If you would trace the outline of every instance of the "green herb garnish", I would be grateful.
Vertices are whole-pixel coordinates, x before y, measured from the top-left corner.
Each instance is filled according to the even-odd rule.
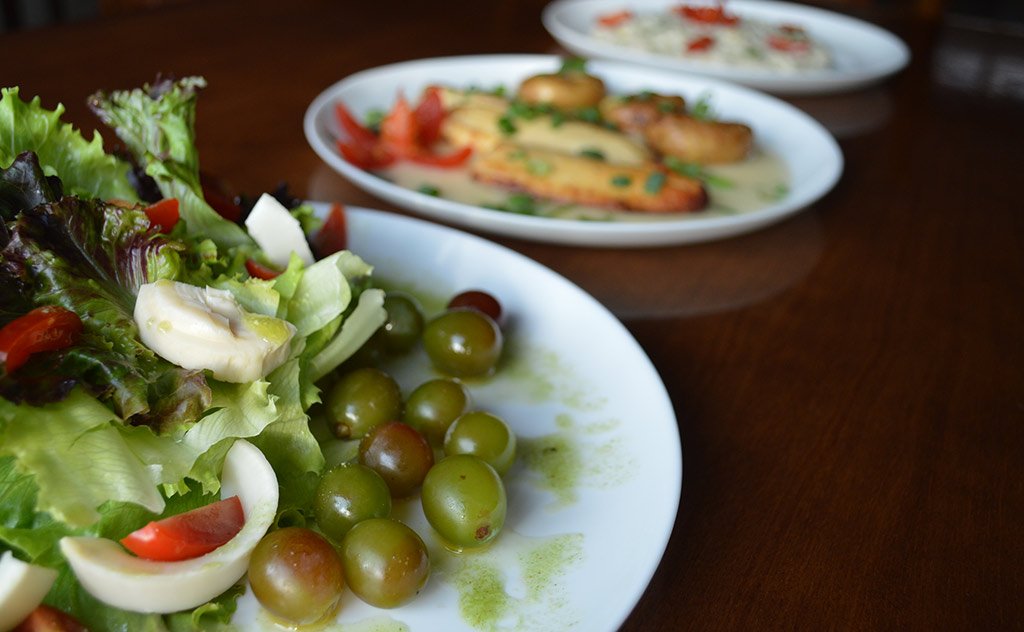
[[[499,129],[503,135],[511,136],[517,132],[517,127],[511,118],[507,115],[504,115],[498,119],[498,125]]]
[[[769,189],[763,189],[759,191],[759,194],[762,199],[769,201],[778,201],[782,199],[787,195],[788,195],[790,190],[788,185],[784,183],[778,183]]]
[[[707,172],[700,164],[685,162],[673,156],[667,156],[664,161],[665,166],[675,173],[684,176],[700,180],[710,186],[725,189],[731,188],[735,185],[732,180]]]
[[[715,117],[710,101],[710,94],[704,93],[699,96],[697,101],[691,110],[691,117],[701,120],[713,120]]]
[[[581,108],[575,112],[575,117],[583,121],[595,124],[600,124],[602,120],[600,113],[596,107],[590,106],[592,107]]]
[[[527,215],[536,215],[539,209],[534,198],[527,194],[514,194],[509,196],[503,204],[483,204],[482,206],[495,210]]]
[[[591,148],[585,148],[579,152],[579,155],[585,157],[600,161],[606,161],[606,157],[603,152],[597,149]]]
[[[665,184],[666,178],[665,174],[661,172],[652,172],[645,181],[644,188],[645,192],[652,195],[655,195],[659,193]]]
[[[376,134],[380,134],[380,127],[383,120],[386,115],[385,111],[381,109],[371,109],[366,113],[365,120],[365,126]]]
[[[612,177],[610,181],[613,186],[621,188],[629,186],[633,180],[629,176],[622,174]]]
[[[535,158],[527,159],[526,168],[527,172],[536,176],[544,176],[550,174],[554,167],[549,163],[541,159]]]
[[[586,70],[586,60],[581,58],[568,58],[563,61],[561,67],[558,72],[559,74],[580,73],[584,73]]]
[[[440,195],[440,189],[435,186],[430,184],[424,183],[419,186],[417,190],[421,193],[432,196],[437,197]]]

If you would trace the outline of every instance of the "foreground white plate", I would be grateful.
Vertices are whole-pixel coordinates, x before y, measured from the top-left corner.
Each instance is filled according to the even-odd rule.
[[[797,109],[777,99],[755,91],[706,78],[687,77],[653,69],[605,61],[592,61],[587,68],[603,79],[611,92],[634,93],[646,90],[685,95],[691,103],[708,94],[715,112],[722,118],[741,121],[753,127],[757,144],[784,160],[790,175],[789,193],[780,200],[750,212],[724,216],[695,214],[678,219],[644,222],[593,222],[513,214],[447,200],[404,188],[346,162],[336,150],[336,139],[344,136],[334,118],[334,104],[343,101],[356,116],[390,106],[400,90],[410,98],[432,83],[490,88],[502,85],[512,88],[529,75],[557,70],[562,62],[559,57],[538,55],[498,55],[443,58],[405,62],[360,72],[329,87],[314,100],[305,113],[304,128],[308,142],[324,161],[359,187],[393,203],[432,218],[483,231],[537,241],[579,245],[640,247],[700,242],[744,233],[769,225],[810,205],[830,190],[841,175],[844,159],[835,141],[821,125]]]
[[[465,288],[486,288],[501,298],[506,316],[506,360],[493,380],[468,384],[477,408],[495,411],[510,423],[521,442],[520,459],[507,476],[509,515],[506,529],[489,550],[458,556],[442,550],[424,520],[417,501],[400,507],[401,515],[427,540],[435,569],[427,588],[413,603],[393,610],[376,610],[347,595],[339,616],[339,624],[362,623],[367,626],[343,629],[399,629],[453,632],[484,629],[594,632],[616,630],[643,593],[664,552],[678,508],[682,467],[678,429],[671,404],[661,380],[645,354],[621,323],[583,290],[541,265],[497,244],[448,228],[379,211],[348,208],[349,248],[375,265],[374,277],[441,301]],[[565,468],[553,472],[552,483],[578,474],[577,483],[546,488],[527,455],[544,453],[543,446],[557,448],[552,457]],[[248,593],[236,618],[245,630],[268,623]],[[415,362],[395,375],[406,394],[430,372]]]
[[[811,35],[829,48],[834,60],[834,67],[818,71],[799,73],[784,73],[776,71],[725,67],[632,49],[596,39],[589,34],[597,17],[625,9],[640,13],[665,11],[679,4],[680,0],[558,0],[547,6],[542,17],[545,28],[567,49],[584,56],[627,61],[670,70],[717,77],[779,94],[821,94],[852,90],[878,81],[901,70],[910,60],[908,47],[892,33],[863,21],[826,10],[789,3],[758,0],[730,0],[727,10],[741,17],[748,17],[775,24],[791,23],[804,27]]]

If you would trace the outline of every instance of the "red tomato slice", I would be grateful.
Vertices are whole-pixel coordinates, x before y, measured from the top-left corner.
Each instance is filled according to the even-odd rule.
[[[231,222],[238,222],[241,217],[242,210],[240,206],[233,201],[230,196],[214,184],[201,174],[201,187],[203,196],[206,202],[221,216]]]
[[[420,102],[414,111],[414,115],[418,128],[418,141],[421,146],[428,147],[437,141],[440,136],[442,123],[444,119],[445,113],[438,86],[430,86],[426,90]]]
[[[408,156],[408,160],[424,165],[445,168],[450,168],[458,166],[464,163],[472,153],[472,147],[466,146],[447,154],[442,155],[430,153],[425,151],[418,151]]]
[[[344,207],[340,204],[334,203],[324,223],[312,240],[313,249],[318,258],[323,258],[347,248],[347,225]]]
[[[175,198],[166,198],[146,207],[145,212],[149,219],[151,226],[159,228],[161,232],[168,232],[173,228],[180,218],[179,207],[179,201]]]
[[[264,280],[270,280],[278,276],[282,273],[279,271],[264,265],[250,258],[246,260],[245,265],[246,269],[250,276]]]
[[[187,512],[153,522],[121,539],[122,545],[137,556],[146,559],[160,561],[177,561],[195,558],[214,550],[231,540],[241,529],[244,524],[244,514],[239,498],[233,496]]]
[[[62,349],[73,345],[78,341],[83,328],[81,320],[74,312],[58,306],[44,306],[33,310],[9,323],[0,330],[0,362],[4,362],[8,373],[12,372],[22,365],[33,353]]]
[[[767,43],[773,49],[785,52],[807,52],[810,48],[810,43],[806,38],[798,37],[789,37],[782,35],[777,35],[773,34],[768,36]]]
[[[601,25],[609,27],[614,27],[629,21],[633,18],[633,13],[629,9],[598,16],[598,21]]]
[[[417,121],[404,95],[399,94],[394,106],[382,121],[380,141],[386,150],[400,157],[407,157],[416,151],[418,147],[418,139],[419,133]]]
[[[351,113],[344,104],[339,102],[335,106],[335,114],[340,126],[348,135],[351,142],[367,148],[371,147],[377,143],[376,135],[372,131],[361,124],[357,120]]]
[[[397,158],[378,144],[372,147],[366,147],[357,144],[338,140],[337,145],[338,149],[346,161],[361,169],[368,170],[373,170],[387,167],[395,162]]]
[[[688,51],[693,52],[705,51],[711,48],[714,44],[714,39],[710,37],[706,36],[704,37],[696,38],[688,43],[687,48]]]
[[[690,20],[709,24],[734,25],[740,21],[738,17],[726,13],[724,7],[720,5],[718,6],[693,6],[683,5],[675,7],[675,11],[680,15]]]

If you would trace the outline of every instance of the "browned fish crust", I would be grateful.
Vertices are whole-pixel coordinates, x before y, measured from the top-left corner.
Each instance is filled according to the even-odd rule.
[[[470,166],[473,176],[482,181],[517,188],[541,197],[579,204],[619,208],[632,211],[657,213],[688,212],[702,209],[707,205],[708,197],[703,185],[697,180],[667,172],[654,163],[641,166],[613,164],[582,156],[576,156],[555,151],[504,144],[488,152],[480,152]]]

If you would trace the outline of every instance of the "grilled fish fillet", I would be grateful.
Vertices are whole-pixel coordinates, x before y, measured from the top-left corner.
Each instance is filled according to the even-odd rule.
[[[482,181],[519,188],[537,196],[581,204],[619,208],[635,211],[659,213],[696,211],[705,207],[708,199],[706,191],[698,180],[663,171],[653,163],[638,165],[615,164],[544,148],[503,144],[490,151],[478,152],[470,167],[473,176]]]

